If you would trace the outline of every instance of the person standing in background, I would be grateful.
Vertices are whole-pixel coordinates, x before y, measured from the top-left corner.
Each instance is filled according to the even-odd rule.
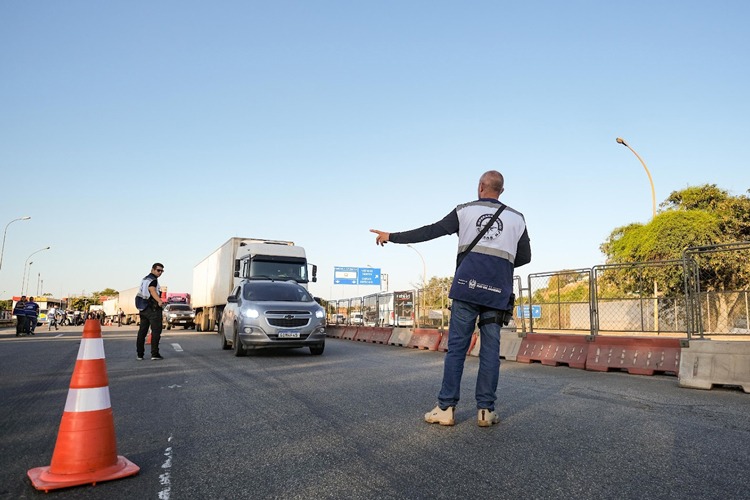
[[[158,279],[164,271],[164,265],[158,262],[153,264],[151,271],[148,275],[144,277],[141,283],[140,289],[136,297],[136,306],[140,312],[140,325],[137,336],[136,348],[138,360],[143,360],[145,352],[145,341],[149,328],[151,328],[152,337],[151,344],[151,360],[162,360],[163,358],[160,353],[159,348],[160,337],[162,329],[162,311],[164,304],[161,298],[161,290]]]

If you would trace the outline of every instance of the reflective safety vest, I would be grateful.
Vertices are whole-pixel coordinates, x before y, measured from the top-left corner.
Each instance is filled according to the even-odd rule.
[[[510,299],[513,287],[514,261],[518,243],[526,228],[523,214],[507,206],[492,226],[480,240],[463,259],[456,271],[449,295],[451,299],[459,300],[498,310],[508,310],[513,308]],[[458,235],[459,239],[458,250],[459,254],[465,251],[501,205],[497,202],[483,199],[460,205],[456,208],[459,224]]]

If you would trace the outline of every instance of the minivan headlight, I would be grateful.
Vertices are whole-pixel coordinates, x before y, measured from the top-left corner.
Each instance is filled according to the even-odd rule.
[[[259,317],[259,313],[257,310],[253,309],[249,309],[245,310],[244,315],[249,318],[254,319]]]
[[[322,310],[317,310],[316,313],[316,318],[324,318],[325,316],[325,312]]]

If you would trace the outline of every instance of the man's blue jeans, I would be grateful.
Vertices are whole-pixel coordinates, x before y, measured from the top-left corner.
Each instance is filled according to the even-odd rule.
[[[457,300],[453,300],[451,308],[451,316],[449,328],[448,351],[445,356],[444,365],[444,372],[441,390],[438,397],[439,407],[444,410],[451,406],[456,406],[460,398],[460,388],[465,359],[470,346],[477,319],[480,315],[480,306]],[[500,331],[501,325],[497,323],[489,323],[480,328],[480,342],[479,365],[475,392],[478,409],[488,409],[494,411],[499,374],[500,362],[499,358],[500,350]],[[494,316],[494,312],[481,313],[481,316]]]

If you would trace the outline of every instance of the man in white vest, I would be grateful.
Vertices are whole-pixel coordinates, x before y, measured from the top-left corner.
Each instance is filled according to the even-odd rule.
[[[152,332],[151,351],[151,360],[162,360],[163,358],[160,353],[159,348],[159,344],[162,327],[162,311],[164,304],[161,298],[161,290],[158,279],[164,271],[164,265],[158,262],[153,265],[149,274],[142,279],[140,289],[135,298],[136,306],[139,310],[140,325],[137,335],[137,340],[136,344],[138,360],[143,360],[145,351],[145,344],[146,336],[150,327]]]
[[[417,229],[392,233],[371,229],[376,235],[376,244],[383,246],[387,242],[402,244],[421,242],[456,233],[459,239],[456,270],[449,296],[452,300],[448,347],[444,362],[444,373],[437,406],[425,415],[425,422],[446,425],[455,425],[455,409],[460,397],[460,387],[466,354],[478,319],[481,335],[478,373],[475,394],[478,412],[477,421],[479,426],[488,427],[500,421],[495,409],[496,393],[499,378],[500,328],[512,317],[514,269],[531,262],[531,248],[525,221],[521,213],[501,203],[498,198],[504,190],[504,177],[497,171],[492,170],[484,173],[479,180],[477,200],[459,205],[440,221]],[[478,239],[480,234],[490,222],[486,232]]]

